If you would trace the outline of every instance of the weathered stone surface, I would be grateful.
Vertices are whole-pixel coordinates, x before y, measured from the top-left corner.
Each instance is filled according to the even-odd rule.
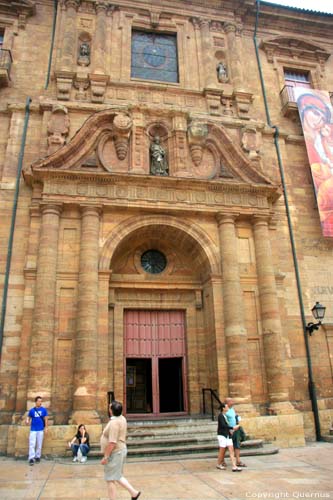
[[[0,23],[5,29],[3,49],[11,50],[13,58],[9,85],[0,91],[0,248],[7,249],[25,118],[25,95],[32,97],[16,218],[0,369],[0,453],[25,454],[28,429],[17,425],[37,394],[41,394],[50,410],[52,427],[44,448],[57,454],[74,428],[68,422],[94,424],[107,421],[107,393],[112,391],[126,405],[126,311],[183,311],[185,322],[186,353],[182,362],[182,414],[195,415],[203,411],[202,387],[217,389],[221,398],[232,394],[244,415],[249,434],[266,439],[273,435],[279,445],[294,446],[314,437],[314,423],[308,389],[308,367],[288,225],[273,130],[267,122],[253,41],[255,2],[239,2],[239,10],[207,0],[203,17],[202,1],[163,3],[117,1],[116,7],[105,1],[65,0],[59,3],[54,50],[49,60],[54,3],[42,0],[27,10],[20,1],[4,10],[0,5]],[[317,299],[327,307],[324,326],[308,339],[323,434],[329,428],[333,405],[332,363],[333,349],[333,242],[322,237],[305,147],[295,103],[281,104],[279,93],[284,85],[284,67],[302,72],[306,67],[313,87],[330,91],[333,87],[333,67],[331,38],[332,17],[303,11],[291,19],[289,9],[267,4],[259,16],[259,52],[272,122],[279,127],[279,144],[285,179],[306,319],[310,321],[310,310]],[[131,29],[177,35],[178,83],[131,78],[131,62],[143,63],[144,57],[131,56]],[[158,364],[171,357],[159,343],[150,362],[143,352],[138,358],[151,365],[146,387],[153,392],[142,419],[160,414]],[[159,135],[167,152],[168,177],[150,176],[149,147],[153,136]],[[162,252],[167,264],[162,273],[150,274],[142,268],[141,255],[151,249]],[[228,83],[218,81],[216,67],[221,60],[227,62]],[[7,250],[0,252],[0,292],[5,282]],[[89,56],[80,55],[81,43],[89,43]],[[46,72],[50,61],[50,79]],[[66,109],[58,105],[66,100]]]

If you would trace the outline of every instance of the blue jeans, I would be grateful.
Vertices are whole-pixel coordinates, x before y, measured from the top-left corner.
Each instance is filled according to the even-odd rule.
[[[78,445],[76,444],[72,444],[71,447],[73,454],[73,456],[77,456],[77,455],[79,448],[80,448],[82,455],[83,456],[87,456],[89,452],[90,449],[88,445],[86,444],[82,444]]]

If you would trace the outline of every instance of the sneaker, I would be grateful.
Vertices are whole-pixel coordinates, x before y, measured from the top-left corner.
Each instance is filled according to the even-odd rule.
[[[219,465],[217,465],[216,468],[220,470],[226,470],[226,467],[221,464]]]
[[[72,461],[75,462],[79,461],[78,460],[77,456],[74,456]]]
[[[32,466],[34,465],[34,459],[30,459],[29,461],[29,465]]]
[[[242,472],[242,469],[238,467],[234,468],[233,467],[232,472]]]
[[[35,458],[35,463],[40,463],[40,458]]]
[[[83,456],[81,459],[81,463],[85,463],[87,460],[87,456]]]

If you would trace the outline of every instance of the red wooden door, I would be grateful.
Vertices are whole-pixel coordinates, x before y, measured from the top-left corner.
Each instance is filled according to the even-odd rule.
[[[124,315],[125,337],[126,391],[127,413],[152,413],[156,415],[160,414],[162,409],[163,413],[175,413],[187,411],[186,390],[185,319],[184,311],[174,310],[161,311],[155,310],[127,310]],[[172,372],[170,376],[170,387],[168,387],[167,372],[168,367]],[[164,358],[165,362],[161,365],[160,360]]]

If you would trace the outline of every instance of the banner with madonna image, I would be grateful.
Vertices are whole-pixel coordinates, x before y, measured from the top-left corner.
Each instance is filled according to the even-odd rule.
[[[323,236],[327,237],[333,237],[333,111],[328,92],[298,87],[294,87],[294,92],[302,124],[303,130],[317,200]]]

